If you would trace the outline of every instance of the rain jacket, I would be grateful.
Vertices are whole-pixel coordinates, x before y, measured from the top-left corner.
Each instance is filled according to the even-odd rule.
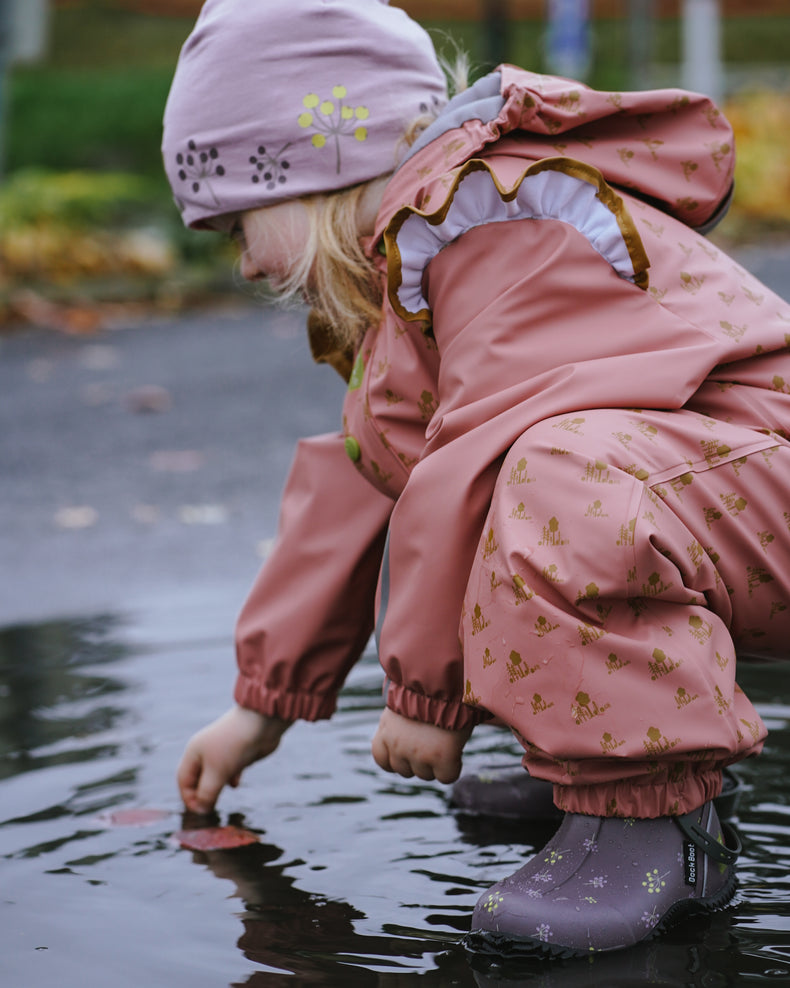
[[[465,703],[459,630],[465,589],[502,460],[520,434],[551,417],[596,408],[692,409],[753,428],[755,451],[788,438],[790,391],[787,356],[790,313],[786,304],[704,239],[703,232],[724,212],[731,193],[734,162],[732,132],[719,110],[705,97],[676,90],[616,94],[592,91],[577,83],[503,66],[451,102],[413,147],[387,186],[370,250],[386,283],[382,322],[367,333],[356,354],[343,411],[343,433],[301,442],[284,494],[278,540],[239,616],[237,703],[285,718],[329,717],[343,680],[368,640],[375,621],[388,707],[408,717],[452,729],[478,722],[487,712]]]

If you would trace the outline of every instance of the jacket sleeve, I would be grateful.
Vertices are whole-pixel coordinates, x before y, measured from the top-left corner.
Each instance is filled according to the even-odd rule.
[[[438,406],[426,432],[427,443],[393,511],[382,579],[382,597],[377,630],[380,658],[389,679],[387,705],[406,716],[448,727],[462,727],[481,715],[463,704],[464,684],[459,629],[467,580],[487,514],[502,457],[517,438],[531,426],[550,417],[596,407],[680,408],[716,363],[720,349],[706,332],[661,306],[649,293],[620,277],[575,229],[559,220],[519,221],[478,226],[446,247],[431,261],[423,280],[441,360],[438,383]]]
[[[272,552],[264,564],[241,611],[236,628],[236,651],[239,671],[234,696],[239,705],[290,720],[329,718],[335,709],[336,697],[351,667],[361,655],[373,629],[374,601],[386,530],[393,503],[357,474],[346,455],[341,435],[326,435],[300,441],[282,498],[277,538]]]

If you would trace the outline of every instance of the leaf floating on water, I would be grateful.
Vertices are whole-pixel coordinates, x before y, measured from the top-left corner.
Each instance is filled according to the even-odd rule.
[[[226,826],[203,828],[195,830],[184,830],[176,832],[175,836],[183,848],[199,851],[224,850],[237,848],[260,842],[258,836],[247,830],[231,825]]]
[[[131,808],[101,814],[99,818],[102,822],[112,826],[145,826],[166,818],[171,815],[169,811],[151,808]]]

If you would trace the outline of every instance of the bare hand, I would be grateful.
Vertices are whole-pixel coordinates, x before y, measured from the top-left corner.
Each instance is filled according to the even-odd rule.
[[[379,767],[407,778],[415,776],[428,781],[435,779],[443,783],[450,783],[456,780],[460,774],[462,763],[461,753],[465,744],[472,732],[472,728],[460,730],[449,730],[409,719],[387,708],[382,713],[377,731],[372,743],[372,754]]]
[[[188,743],[178,768],[177,779],[182,798],[187,809],[197,813],[207,813],[212,810],[225,784],[235,787],[239,784],[242,770],[252,763],[265,757],[276,749],[283,734],[291,722],[261,714],[249,709],[235,706],[194,735]]]

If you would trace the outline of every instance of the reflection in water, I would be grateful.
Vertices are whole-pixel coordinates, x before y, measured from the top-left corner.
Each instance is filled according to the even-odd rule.
[[[771,729],[765,756],[739,767],[747,786],[737,823],[745,845],[738,896],[726,911],[696,920],[632,951],[570,961],[534,962],[513,967],[482,967],[459,946],[478,894],[547,842],[552,825],[503,824],[449,813],[442,786],[393,780],[373,767],[368,750],[380,703],[380,673],[372,655],[356,669],[332,724],[296,726],[284,739],[283,749],[222,805],[244,808],[227,820],[258,831],[262,843],[234,850],[190,853],[171,839],[181,820],[172,773],[184,739],[226,697],[229,665],[212,642],[143,646],[126,641],[127,625],[114,617],[0,630],[0,857],[3,863],[0,930],[4,983],[34,988],[48,983],[84,988],[87,969],[111,972],[106,981],[123,988],[145,983],[180,988],[300,986],[534,986],[563,988],[646,984],[705,988],[763,982],[790,983],[790,819],[785,790],[790,764],[790,684],[787,665],[744,669],[741,681]],[[507,760],[516,751],[506,734],[490,728],[476,732],[468,748],[470,764]],[[205,820],[183,820],[183,826],[207,825]],[[115,823],[135,820],[146,825],[121,827]]]

